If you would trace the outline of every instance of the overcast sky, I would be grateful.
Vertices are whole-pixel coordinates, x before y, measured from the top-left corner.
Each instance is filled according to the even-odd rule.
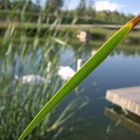
[[[140,0],[92,0],[95,2],[95,6],[97,11],[108,10],[114,11],[116,10],[122,12],[124,12],[126,14],[136,14],[140,13]],[[64,7],[69,9],[73,9],[77,7],[80,0],[64,0],[65,2]],[[40,2],[43,6],[45,0],[40,0]],[[88,1],[90,0],[85,0]],[[32,0],[34,1],[36,0]]]

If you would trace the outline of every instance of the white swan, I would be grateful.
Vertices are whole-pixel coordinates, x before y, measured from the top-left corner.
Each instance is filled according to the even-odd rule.
[[[30,75],[25,75],[21,77],[20,77],[16,75],[15,78],[17,80],[18,80],[23,84],[36,84],[45,83],[46,81],[46,79],[45,78],[40,76],[41,75],[36,75],[32,74]]]
[[[81,31],[76,37],[78,38],[80,42],[85,43],[87,41],[87,37],[88,35],[86,31]]]
[[[58,76],[62,77],[61,78],[61,79],[66,80],[67,80],[73,76],[76,72],[76,71],[69,66],[60,66],[58,70]],[[77,62],[77,72],[83,64],[83,60],[82,59],[78,59]]]
[[[32,84],[32,85],[44,83],[48,83],[50,81],[46,80],[48,79],[44,77],[39,75],[31,74],[29,75],[24,75],[20,77],[17,75],[15,75],[15,80],[17,80],[23,84]],[[62,78],[60,79],[67,80],[73,76],[73,75],[77,72],[70,67],[68,66],[60,66],[57,72],[58,76],[59,76]],[[78,59],[77,62],[77,70],[79,70],[83,63],[83,60],[82,59]],[[51,68],[51,62],[49,62],[47,66],[47,73],[49,73]]]
[[[48,83],[47,79],[44,77],[39,75],[31,74],[29,75],[24,75],[20,77],[17,75],[16,74],[14,78],[16,78],[14,79],[19,81],[23,84],[31,84],[36,85],[34,84]],[[47,72],[50,72],[51,66],[51,62],[49,62],[47,66]]]
[[[94,54],[95,56],[96,51],[94,48],[91,52],[92,57]]]

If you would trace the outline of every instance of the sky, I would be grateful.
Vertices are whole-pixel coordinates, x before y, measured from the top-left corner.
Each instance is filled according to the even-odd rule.
[[[108,10],[113,11],[118,10],[116,11],[122,12],[126,14],[133,14],[137,15],[139,13],[140,15],[140,0],[92,0],[94,1],[96,10],[99,11]],[[64,8],[71,9],[73,9],[77,7],[80,0],[64,0],[65,4],[64,2]],[[43,5],[45,0],[40,0],[41,4]],[[86,0],[87,2],[90,0]],[[34,1],[36,0],[32,0]]]

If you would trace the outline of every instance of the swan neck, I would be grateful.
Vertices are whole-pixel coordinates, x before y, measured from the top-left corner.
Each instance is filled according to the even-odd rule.
[[[77,62],[77,71],[80,69],[83,64],[82,61],[82,59],[78,59]]]

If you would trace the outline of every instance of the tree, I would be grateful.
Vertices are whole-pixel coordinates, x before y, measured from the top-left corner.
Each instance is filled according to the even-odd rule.
[[[95,2],[93,0],[89,0],[87,6],[86,10],[86,14],[91,17],[94,17],[94,19],[96,14],[95,9]]]
[[[0,9],[3,10],[7,10],[11,9],[11,4],[10,0],[0,0]]]
[[[83,15],[85,13],[86,9],[86,4],[85,0],[80,0],[79,6],[77,7],[76,11],[78,15],[82,15],[81,14]]]
[[[47,0],[46,3],[46,9],[47,9],[51,12],[57,13],[56,12],[58,13],[62,7],[64,3],[64,1],[62,0]]]
[[[86,10],[86,5],[85,0],[80,0],[79,8],[82,10]]]
[[[16,11],[21,11],[24,7],[26,11],[29,12],[38,12],[40,9],[40,5],[36,4],[33,3],[32,0],[13,0],[12,3],[12,4]]]

